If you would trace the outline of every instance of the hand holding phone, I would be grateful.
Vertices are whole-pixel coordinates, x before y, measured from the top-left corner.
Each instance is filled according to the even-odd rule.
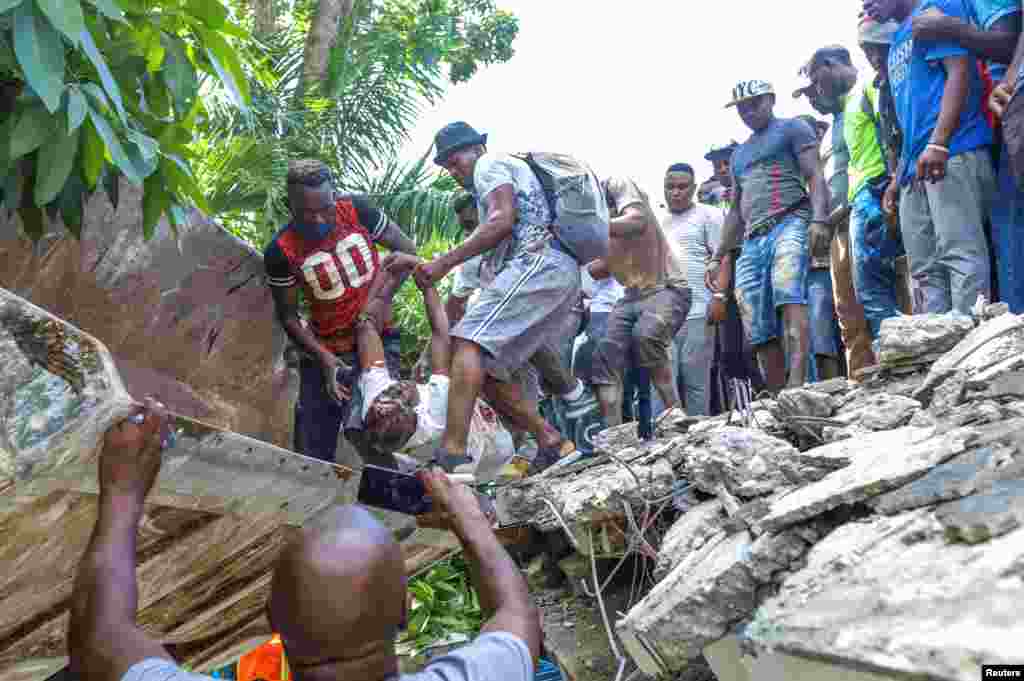
[[[367,465],[363,468],[357,500],[361,504],[396,512],[416,516],[429,513],[434,505],[422,480],[414,475],[405,474],[395,470],[371,465]]]

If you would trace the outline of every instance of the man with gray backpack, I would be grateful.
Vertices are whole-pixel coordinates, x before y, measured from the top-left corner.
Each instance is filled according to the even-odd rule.
[[[482,289],[478,299],[452,331],[453,355],[446,429],[434,459],[446,469],[464,462],[471,414],[477,397],[483,393],[492,404],[519,404],[525,399],[516,375],[537,351],[557,335],[580,295],[580,265],[607,254],[608,212],[598,178],[586,166],[567,156],[540,153],[521,156],[486,151],[486,137],[462,121],[444,126],[435,136],[436,162],[477,198],[481,225],[457,248],[417,267],[414,276],[423,283],[435,283],[460,264],[477,255],[487,253],[481,271]],[[536,473],[557,461],[566,442],[553,427],[537,435],[538,453],[530,472]],[[562,395],[570,412],[588,397],[581,383],[572,394]]]

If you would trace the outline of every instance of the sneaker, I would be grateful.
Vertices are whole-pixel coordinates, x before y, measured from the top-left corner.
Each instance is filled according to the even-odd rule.
[[[577,450],[585,456],[592,456],[594,452],[594,437],[606,428],[598,401],[591,390],[586,390],[581,398],[571,401],[562,397],[565,407],[565,416]]]

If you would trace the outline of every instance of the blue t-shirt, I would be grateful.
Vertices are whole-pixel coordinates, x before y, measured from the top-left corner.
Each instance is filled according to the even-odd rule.
[[[800,168],[799,155],[809,148],[817,148],[818,140],[811,126],[799,119],[776,118],[764,129],[755,133],[734,151],[731,166],[735,184],[741,189],[740,204],[741,215],[746,222],[746,237],[756,228],[773,218],[792,212],[803,212],[805,217],[810,217],[807,186]]]
[[[1019,14],[1021,10],[1020,0],[969,0],[970,19],[980,29],[986,31],[991,30],[995,23],[1004,18],[1013,14]],[[986,63],[993,82],[997,83],[1004,79],[1008,68],[1007,64],[990,61]]]
[[[914,41],[912,37],[912,18],[933,6],[939,9],[945,14],[969,22],[970,16],[962,0],[925,0],[902,24],[896,34],[890,52],[888,66],[897,115],[904,135],[901,157],[905,169],[899,181],[904,185],[915,179],[917,158],[924,150],[937,123],[947,79],[947,75],[941,59],[971,54],[955,42],[932,42]],[[970,84],[959,125],[948,144],[952,156],[992,144],[992,131],[982,112],[983,87],[975,62],[972,58],[970,66]]]

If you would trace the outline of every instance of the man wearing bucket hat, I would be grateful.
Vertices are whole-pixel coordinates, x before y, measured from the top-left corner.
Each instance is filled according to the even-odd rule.
[[[897,179],[888,188],[882,202],[884,211],[892,213],[899,200],[900,227],[915,285],[916,312],[943,313],[953,310],[969,315],[980,294],[990,299],[990,260],[984,225],[996,185],[991,156],[992,130],[982,108],[983,84],[975,56],[962,46],[950,40],[920,40],[913,35],[914,18],[936,9],[965,21],[968,15],[961,0],[929,0],[927,7],[913,0],[865,0],[864,8],[877,21],[899,21],[888,59],[888,71],[899,121],[904,134]]]
[[[727,213],[731,205],[732,193],[730,165],[732,155],[738,144],[735,140],[728,144],[712,148],[703,158],[711,163],[714,171],[713,176],[701,184],[698,189],[697,196],[699,202],[708,205],[721,209]]]
[[[732,159],[734,203],[724,223],[721,244],[708,265],[708,284],[716,291],[721,260],[737,245],[741,229],[745,228],[743,247],[736,269],[736,291],[748,338],[757,351],[769,390],[778,391],[787,385],[803,385],[808,355],[807,275],[810,254],[826,253],[832,233],[827,224],[829,201],[814,131],[803,121],[774,117],[775,92],[770,83],[754,80],[738,83],[728,107],[735,106],[743,122],[754,132],[751,137],[736,149]],[[785,337],[785,351],[780,338]]]
[[[473,405],[485,386],[493,404],[522,404],[525,400],[517,376],[533,355],[555,339],[580,296],[580,265],[550,234],[551,213],[541,182],[525,162],[508,154],[487,152],[486,137],[461,120],[445,126],[435,135],[436,156],[434,161],[477,198],[481,225],[457,248],[417,267],[414,277],[431,284],[476,255],[486,253],[479,297],[451,332],[454,345],[446,429],[435,458],[445,466],[464,462]],[[566,442],[554,428],[547,426],[535,433],[539,446],[533,473],[556,462]],[[571,412],[575,402],[587,400],[584,387],[578,383],[578,394],[563,395]]]

